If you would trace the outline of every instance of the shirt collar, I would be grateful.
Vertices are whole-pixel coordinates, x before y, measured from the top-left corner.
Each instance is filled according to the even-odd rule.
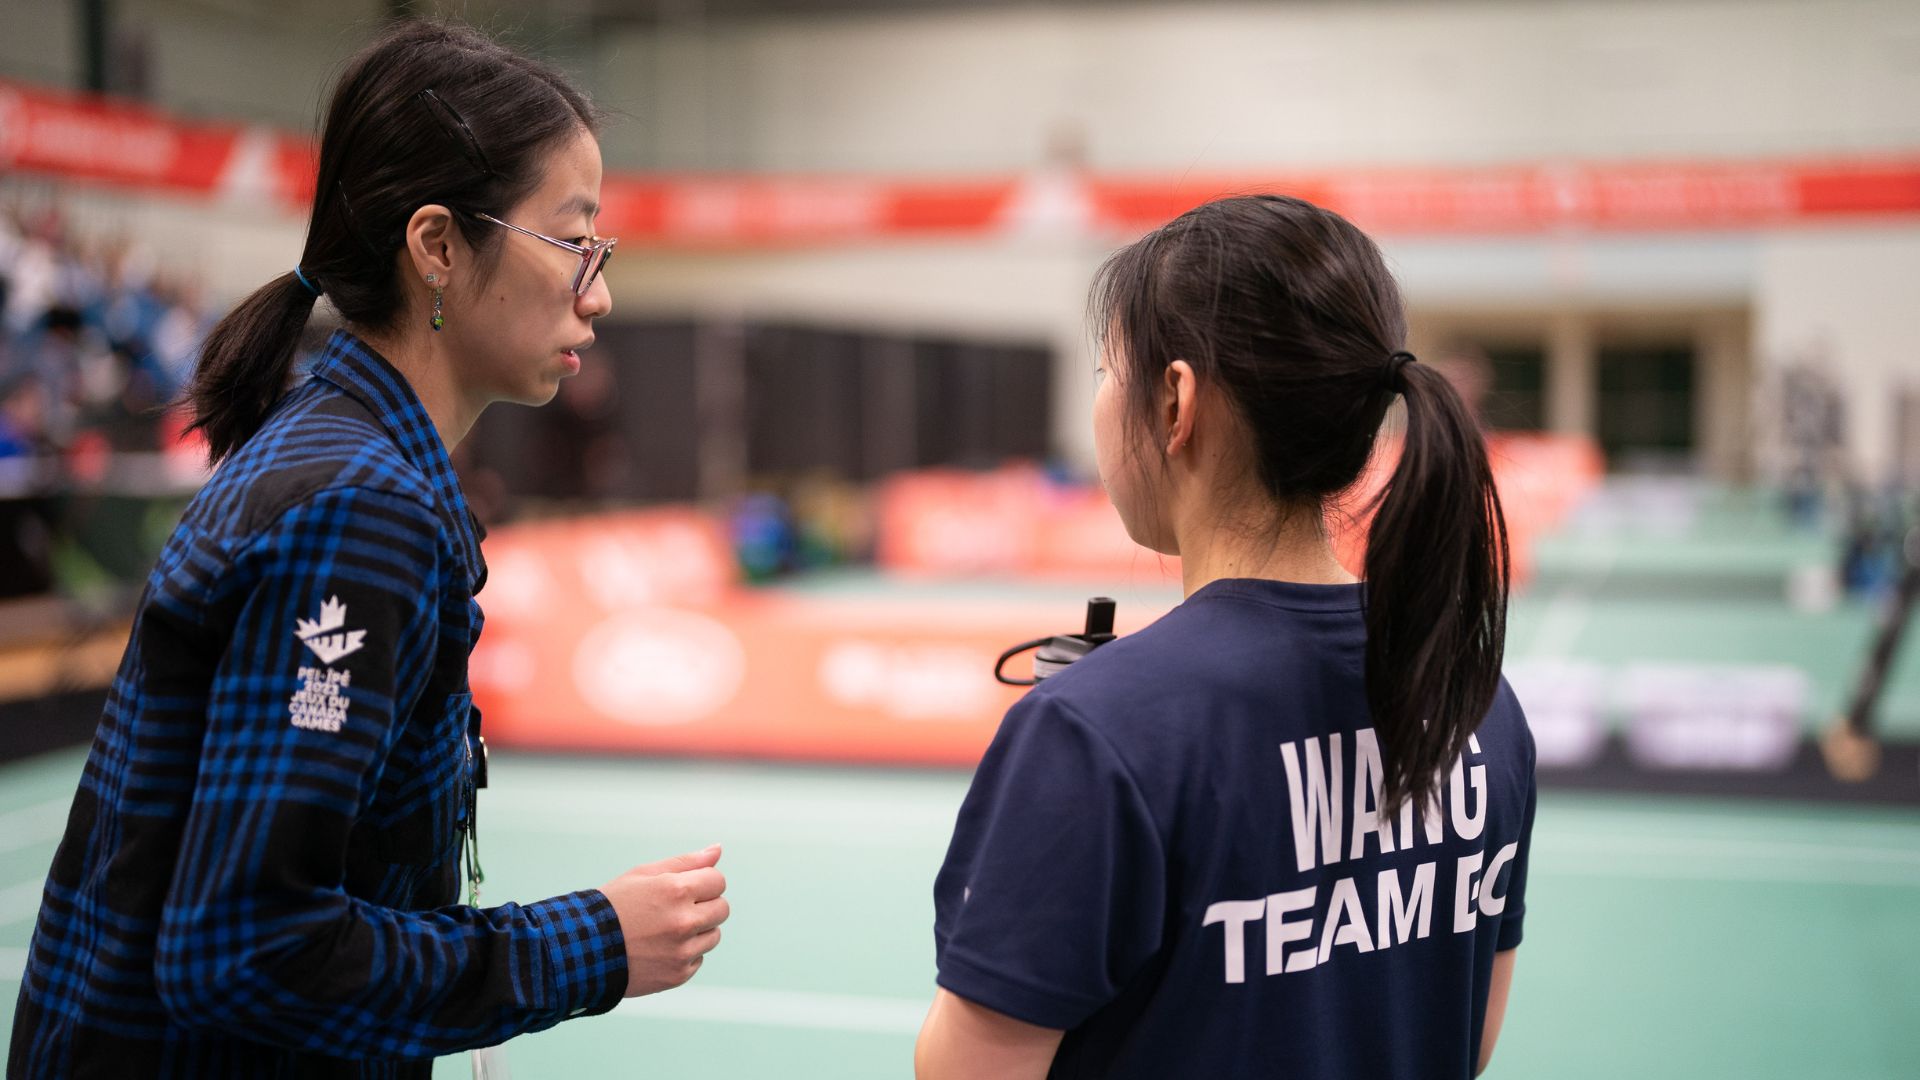
[[[344,329],[335,331],[310,367],[310,375],[333,384],[363,404],[387,430],[406,458],[429,478],[440,513],[451,534],[467,575],[470,590],[478,592],[487,572],[480,548],[480,528],[470,509],[445,446],[426,411],[406,378],[366,343]]]

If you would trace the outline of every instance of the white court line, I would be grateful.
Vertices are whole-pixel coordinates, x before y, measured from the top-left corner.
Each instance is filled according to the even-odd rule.
[[[58,839],[63,831],[71,802],[71,798],[57,798],[0,814],[0,854]]]
[[[951,827],[964,793],[957,783],[951,797],[891,800],[882,798],[861,800],[818,796],[815,792],[800,791],[779,795],[729,793],[710,789],[692,796],[656,792],[643,795],[613,795],[583,791],[579,785],[567,787],[507,783],[482,795],[483,812],[490,804],[516,812],[561,814],[570,817],[613,816],[618,813],[659,813],[677,816],[718,813],[730,817],[848,821],[939,822]]]
[[[1872,874],[1831,867],[1759,866],[1748,868],[1720,866],[1664,866],[1623,862],[1599,863],[1570,862],[1565,864],[1552,860],[1536,862],[1533,881],[1562,877],[1664,881],[1700,881],[1755,884],[1793,884],[1886,887],[1920,890],[1920,873],[1904,876],[1895,873]]]
[[[33,918],[38,912],[46,881],[42,877],[0,889],[0,925],[5,925]]]
[[[496,834],[634,835],[636,828],[696,829],[724,844],[728,830],[750,830],[756,838],[771,834],[843,846],[926,847],[942,850],[952,830],[959,806],[958,797],[941,807],[892,805],[884,802],[818,801],[809,796],[677,799],[668,797],[607,799],[575,792],[546,791],[484,794],[480,806],[481,827]]]
[[[687,813],[649,814],[623,820],[605,816],[587,819],[497,814],[490,821],[483,806],[480,818],[482,834],[543,837],[557,835],[631,838],[639,829],[666,829],[695,833],[700,841],[730,844],[737,834],[755,842],[776,841],[784,845],[809,843],[837,849],[872,848],[939,853],[945,849],[952,827],[951,821],[932,829],[904,827],[882,821],[824,824],[773,818],[751,820],[714,814]]]
[[[816,992],[693,985],[625,1001],[613,1013],[629,1019],[695,1021],[882,1034],[911,1034],[918,1031],[931,1003],[931,989],[926,1000]]]
[[[26,947],[0,947],[0,984],[20,982],[26,966],[29,952]]]
[[[1842,847],[1809,842],[1762,841],[1717,838],[1643,837],[1614,834],[1597,834],[1577,837],[1551,836],[1542,851],[1731,859],[1796,860],[1897,864],[1920,869],[1920,848],[1902,849],[1871,847]]]
[[[1581,810],[1581,817],[1594,812],[1608,819],[1603,826],[1585,820],[1562,827],[1556,821],[1545,827],[1557,835],[1621,835],[1637,832],[1691,831],[1699,835],[1732,833],[1744,838],[1758,831],[1792,835],[1793,839],[1823,844],[1839,839],[1855,842],[1879,836],[1920,849],[1920,815],[1910,824],[1882,821],[1854,821],[1782,815],[1765,810],[1696,815],[1639,810],[1625,806],[1598,811]],[[1549,791],[1548,796],[1573,793]]]

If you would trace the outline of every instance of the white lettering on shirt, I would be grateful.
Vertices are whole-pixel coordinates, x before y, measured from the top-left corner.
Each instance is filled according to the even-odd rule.
[[[1487,824],[1487,767],[1475,735],[1431,802],[1418,809],[1422,827],[1416,835],[1413,799],[1404,800],[1397,815],[1398,844],[1394,836],[1396,820],[1379,815],[1384,775],[1375,731],[1365,728],[1354,733],[1351,817],[1346,817],[1346,766],[1340,733],[1283,743],[1278,747],[1287,784],[1291,835],[1298,872],[1366,856],[1369,835],[1377,842],[1381,856],[1403,856],[1374,874],[1371,912],[1363,901],[1363,887],[1354,875],[1256,898],[1213,902],[1205,910],[1202,926],[1223,925],[1222,974],[1228,984],[1246,982],[1248,925],[1263,921],[1264,972],[1269,976],[1299,974],[1333,961],[1341,945],[1363,954],[1431,937],[1442,863],[1453,871],[1453,932],[1474,932],[1482,918],[1500,917],[1507,905],[1507,895],[1494,893],[1494,884],[1518,855],[1518,841],[1501,846],[1489,859],[1485,850],[1412,864],[1410,877],[1401,873],[1418,842],[1441,844],[1449,830],[1460,840],[1480,840]]]
[[[1330,864],[1340,861],[1343,799],[1342,735],[1336,732],[1328,737],[1330,764],[1321,754],[1319,737],[1305,738],[1303,755],[1297,754],[1295,744],[1290,742],[1281,745],[1282,764],[1287,776],[1297,869],[1305,873],[1321,863]],[[1299,756],[1305,756],[1304,784]]]
[[[289,715],[292,726],[303,729],[331,732],[339,732],[346,720],[349,701],[345,691],[351,684],[351,673],[347,671],[303,666],[298,669],[297,675],[301,683],[289,699]]]

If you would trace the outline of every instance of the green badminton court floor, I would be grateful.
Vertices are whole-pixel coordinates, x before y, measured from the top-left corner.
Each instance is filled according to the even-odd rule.
[[[1490,1077],[1886,1078],[1920,1077],[1920,813],[1902,810],[1559,794],[1544,793],[1535,834],[1527,942],[1521,949],[1511,1013]],[[693,1076],[716,1078],[896,1078],[910,1075],[912,1042],[933,984],[930,886],[968,776],[962,771],[867,770],[685,761],[569,758],[501,752],[482,808],[489,900],[529,900],[604,881],[629,865],[722,841],[734,910],[722,947],[689,986],[509,1044],[514,1076]],[[0,1030],[8,1030],[39,890],[83,756],[74,750],[0,767]],[[467,1077],[464,1059],[447,1059],[436,1075]]]

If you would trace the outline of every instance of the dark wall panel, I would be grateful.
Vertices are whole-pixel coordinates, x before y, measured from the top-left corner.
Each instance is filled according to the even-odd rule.
[[[993,467],[1011,458],[1042,459],[1048,455],[1052,357],[1044,347],[778,323],[703,325],[689,321],[603,325],[580,375],[563,382],[555,402],[538,409],[501,405],[484,414],[461,454],[475,501],[508,504],[522,499],[672,501],[735,493],[735,487],[822,474],[867,481],[902,469],[932,466]],[[703,457],[729,450],[738,459],[704,471],[710,490],[702,489]]]

